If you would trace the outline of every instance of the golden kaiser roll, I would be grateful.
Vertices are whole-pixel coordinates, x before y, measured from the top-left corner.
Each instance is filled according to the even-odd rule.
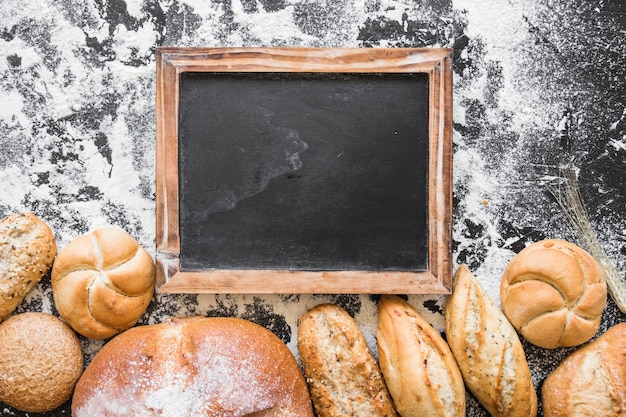
[[[85,337],[96,339],[104,339],[115,335],[135,325],[148,306],[154,293],[155,277],[155,267],[151,256],[137,241],[124,231],[113,228],[101,228],[77,238],[60,251],[55,260],[52,271],[52,285],[55,304],[61,316],[72,328]]]
[[[21,411],[39,413],[50,411],[60,406],[70,399],[75,386],[83,371],[84,366],[82,349],[78,338],[72,329],[56,317],[46,313],[30,312],[12,316],[0,324],[0,400]]]
[[[606,304],[607,288],[602,269],[596,260],[582,248],[563,240],[550,239],[537,242],[525,248],[510,261],[503,274],[500,290],[501,302],[504,313],[515,328],[527,341],[544,348],[570,347],[579,345],[591,339],[599,328],[602,312]]]

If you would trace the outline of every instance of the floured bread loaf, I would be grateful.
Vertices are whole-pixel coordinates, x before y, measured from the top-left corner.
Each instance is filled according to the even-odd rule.
[[[55,260],[52,271],[52,285],[55,304],[62,318],[81,335],[95,339],[105,339],[133,326],[145,311],[153,297],[155,281],[155,266],[150,254],[140,246],[138,242],[125,232],[114,228],[101,228],[77,238],[60,251]]]
[[[397,411],[403,417],[452,417],[465,416],[465,392],[464,383],[459,369],[449,347],[438,332],[408,303],[396,296],[384,296],[380,298],[377,340],[380,366]]]
[[[466,385],[479,401],[493,417],[534,417],[537,413],[537,397],[524,351],[517,333],[500,310],[485,292],[477,280],[464,264],[457,269],[453,279],[453,290],[446,303],[445,316],[447,341],[462,373]]]
[[[548,376],[542,387],[542,400],[545,417],[626,417],[626,323],[621,323],[612,327],[595,340],[571,354]]]
[[[354,318],[339,306],[331,304],[321,304],[311,309],[300,317],[297,345],[317,417],[351,416],[356,417],[392,417],[397,415],[379,367],[367,344],[365,339]]]
[[[311,402],[304,379],[295,358],[287,346],[269,330],[244,319],[191,317],[173,320],[159,324],[134,327],[114,337],[96,354],[76,386],[72,404],[72,416],[77,417],[146,417],[150,416],[189,417],[313,417]]]
[[[37,413],[47,412],[55,409],[70,399],[75,386],[83,371],[83,352],[78,338],[72,329],[57,317],[46,313],[36,312],[28,312],[12,316],[0,324],[0,400],[21,411]]]
[[[579,345],[589,340],[598,331],[602,312],[606,304],[607,290],[605,279],[601,268],[596,260],[580,247],[562,240],[552,239],[534,243],[524,249],[511,260],[503,274],[500,291],[502,308],[508,319],[527,341],[544,348],[570,347]]]
[[[52,266],[57,250],[56,240],[52,231],[47,224],[32,213],[18,213],[6,217],[0,220],[0,322],[13,311],[22,301],[26,295],[49,271]]]

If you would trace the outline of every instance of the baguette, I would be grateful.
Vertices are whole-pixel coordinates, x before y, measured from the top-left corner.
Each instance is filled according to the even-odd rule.
[[[542,388],[542,396],[543,408],[545,417],[567,417],[571,416],[584,417],[602,416],[607,417],[626,417],[626,323],[620,323],[612,327],[594,341],[575,351],[562,362],[546,379]]]
[[[448,343],[460,369],[467,387],[493,417],[532,417],[537,415],[537,397],[524,351],[517,333],[501,311],[489,297],[474,276],[465,265],[461,265],[455,273],[452,293],[446,302],[445,313],[445,324]]]
[[[382,296],[380,300],[377,339],[380,367],[398,412],[402,417],[456,417],[465,415],[465,390],[462,376],[449,347],[438,332],[408,303],[396,296]]]
[[[397,415],[379,367],[366,342],[355,320],[344,310],[338,306],[330,304],[321,304],[307,311],[300,319],[298,333],[297,346],[317,417],[353,416],[358,417],[392,417]]]

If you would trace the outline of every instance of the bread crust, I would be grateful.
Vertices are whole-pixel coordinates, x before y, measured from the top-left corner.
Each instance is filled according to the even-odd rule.
[[[0,325],[0,400],[21,411],[37,413],[47,412],[55,409],[69,400],[76,384],[83,371],[83,352],[78,338],[72,329],[55,316],[46,313],[28,312],[11,316]]]
[[[187,317],[158,324],[134,327],[114,337],[97,353],[77,384],[72,404],[72,416],[77,417],[103,416],[108,417],[138,417],[162,415],[218,417],[288,417],[313,417],[311,402],[303,376],[295,358],[287,346],[269,330],[246,320],[234,318]]]
[[[465,265],[460,265],[453,278],[453,290],[446,303],[445,316],[447,341],[462,373],[466,386],[493,417],[532,417],[537,415],[537,397],[524,351],[517,333],[504,315],[490,298],[470,271]]]
[[[109,338],[135,325],[148,306],[154,293],[155,277],[155,267],[151,256],[137,241],[124,231],[113,228],[101,228],[77,238],[60,251],[55,260],[52,272],[52,285],[55,304],[62,318],[79,333],[87,338],[100,339]]]
[[[13,312],[22,301],[26,295],[49,271],[52,266],[57,250],[56,240],[50,227],[33,213],[24,212],[10,215],[0,220],[0,321]]]
[[[510,261],[503,274],[500,290],[501,303],[504,313],[515,328],[526,340],[538,346],[548,349],[577,346],[591,339],[598,330],[607,297],[607,288],[603,272],[597,261],[583,249],[567,241],[556,239],[549,239],[537,242],[525,248]],[[533,302],[528,302],[531,293]]]
[[[626,417],[626,323],[621,323],[613,326],[595,340],[573,352],[547,377],[542,387],[542,403],[545,417],[593,417],[597,416],[614,417]]]
[[[450,349],[439,333],[407,302],[396,296],[383,295],[380,300],[377,339],[380,367],[398,412],[402,417],[419,417],[423,416],[442,417],[456,417],[465,415],[465,390],[462,376]]]
[[[313,402],[317,417],[353,416],[357,417],[368,416],[389,417],[398,416],[377,362],[370,350],[362,333],[353,317],[340,307],[333,304],[321,304],[309,310],[300,317],[299,323],[297,345],[305,376]]]

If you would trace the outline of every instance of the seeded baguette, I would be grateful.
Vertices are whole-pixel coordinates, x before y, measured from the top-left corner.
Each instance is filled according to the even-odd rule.
[[[462,376],[448,345],[437,331],[407,302],[396,296],[385,295],[381,297],[379,304],[379,315],[377,339],[380,367],[398,412],[403,417],[456,417],[465,415],[465,390]]]
[[[297,346],[317,417],[353,416],[358,417],[393,417],[397,415],[379,367],[366,342],[355,320],[344,310],[338,306],[330,304],[323,304],[310,309],[301,317],[299,322]]]
[[[453,281],[453,290],[446,303],[445,317],[447,341],[462,373],[466,386],[493,417],[534,417],[537,413],[537,397],[524,351],[517,333],[502,312],[490,298],[470,271],[465,265],[461,265],[456,272]]]

